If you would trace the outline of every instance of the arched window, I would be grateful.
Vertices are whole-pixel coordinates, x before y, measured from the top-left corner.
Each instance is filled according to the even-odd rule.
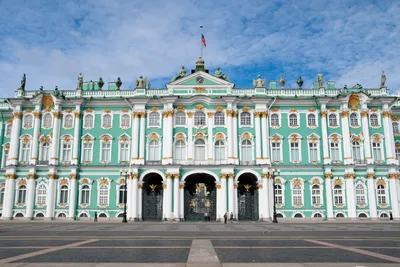
[[[110,162],[111,160],[111,142],[109,141],[101,141],[101,162]]]
[[[293,127],[298,126],[298,122],[297,115],[295,114],[290,114],[289,117],[289,126]]]
[[[350,125],[353,127],[358,127],[359,125],[358,119],[358,115],[355,113],[351,113],[350,116]]]
[[[194,115],[194,124],[197,125],[205,125],[206,123],[206,117],[204,112],[200,111],[196,111]]]
[[[361,146],[359,141],[353,141],[352,144],[352,154],[354,162],[355,163],[361,163],[362,158],[361,151]]]
[[[361,213],[357,216],[360,218],[367,218],[367,215],[365,213]]]
[[[374,161],[381,161],[382,159],[382,151],[381,142],[379,142],[373,141],[372,144],[373,155]]]
[[[6,128],[5,135],[9,137],[11,135],[12,129],[12,123],[8,123],[10,124],[7,124]]]
[[[73,115],[69,114],[68,114],[64,116],[64,128],[72,128],[73,126]]]
[[[197,139],[195,142],[195,160],[199,160],[201,161],[205,160],[205,141],[202,139]]]
[[[378,115],[376,114],[371,114],[370,117],[370,123],[372,127],[380,126],[379,125]]]
[[[0,191],[0,205],[3,205],[4,203],[5,189],[6,188],[1,188]]]
[[[388,214],[386,213],[381,213],[380,216],[380,218],[388,218]]]
[[[292,192],[293,196],[292,194],[293,200],[293,205],[300,205],[304,204],[302,202],[302,189],[300,185],[294,185],[293,188]]]
[[[337,215],[336,213],[336,218],[344,218],[345,217],[343,213],[338,213]]]
[[[309,114],[307,120],[308,118],[308,126],[316,126],[316,118],[315,114]]]
[[[394,122],[392,123],[393,131],[394,135],[398,135],[400,133],[399,124],[398,122]]]
[[[343,191],[341,185],[335,185],[334,188],[334,204],[343,204]]]
[[[121,185],[119,188],[118,203],[119,204],[125,204],[126,202],[126,190],[125,192],[126,187],[125,185]]]
[[[338,126],[338,122],[336,114],[330,114],[328,118],[329,120],[329,126],[332,127],[336,127]]]
[[[60,189],[60,194],[59,203],[62,204],[67,204],[68,202],[68,186],[66,185],[62,185]]]
[[[87,185],[83,185],[81,191],[81,202],[79,203],[83,204],[87,204],[86,205],[90,203],[90,187]]]
[[[49,113],[45,113],[43,116],[43,128],[48,129],[52,127],[52,115]]]
[[[21,152],[21,157],[20,161],[23,162],[28,162],[30,157],[31,148],[31,144],[30,141],[28,142],[24,142],[22,143]]]
[[[183,140],[179,140],[175,142],[174,157],[175,160],[185,160],[186,158],[186,146],[184,141]]]
[[[30,114],[26,114],[24,117],[24,128],[32,128],[33,126],[33,116]]]
[[[149,142],[148,156],[148,160],[151,161],[159,161],[160,159],[160,146],[158,141],[157,140],[153,140]]]
[[[83,142],[82,160],[84,162],[90,162],[92,161],[93,149],[93,142],[91,141],[87,142]]]
[[[241,144],[241,156],[242,162],[246,164],[247,163],[251,162],[253,160],[252,153],[252,144],[250,140],[243,140]]]
[[[94,126],[94,116],[91,114],[86,114],[84,118],[84,128],[87,129],[92,129]]]
[[[366,203],[365,193],[365,189],[364,185],[360,184],[357,184],[355,192],[356,194],[356,204],[359,205],[365,205]]]
[[[219,111],[215,113],[214,118],[214,124],[217,125],[224,125],[225,123],[225,114],[223,112]]]
[[[215,160],[224,160],[226,159],[225,154],[225,143],[221,140],[217,140],[215,143]]]
[[[49,161],[50,159],[50,143],[46,142],[44,143],[42,143],[41,146],[39,156],[39,161]]]
[[[186,116],[185,112],[181,111],[179,111],[175,113],[175,125],[186,125]]]
[[[88,218],[88,215],[85,213],[81,213],[79,216],[79,218]]]
[[[130,127],[130,116],[128,114],[125,114],[121,115],[121,128],[125,128],[125,129]]]
[[[272,142],[271,144],[271,148],[272,152],[271,154],[272,160],[273,162],[277,162],[282,160],[281,157],[281,142]]]
[[[45,205],[46,203],[47,188],[46,187],[44,184],[40,184],[37,189],[36,203],[39,205]]]
[[[330,142],[330,146],[331,160],[334,161],[340,161],[341,155],[340,156],[339,143],[337,142],[332,142],[334,141]]]
[[[102,127],[105,128],[111,128],[112,124],[112,118],[110,114],[104,114],[102,118],[103,122],[102,120]]]
[[[119,161],[121,162],[125,162],[129,161],[129,142],[120,142],[119,145]]]
[[[42,213],[37,213],[35,217],[38,218],[43,218],[44,216],[44,214]]]
[[[59,213],[57,217],[60,218],[65,218],[66,216],[66,214],[64,213],[60,213],[60,215]]]
[[[276,184],[275,187],[275,203],[278,204],[283,204],[283,193],[282,186],[278,184]]]
[[[377,196],[378,204],[382,205],[383,204],[387,204],[386,193],[386,189],[384,185],[378,185],[377,188]]]
[[[248,112],[242,112],[240,115],[240,124],[243,125],[251,125],[251,114]]]
[[[319,185],[313,185],[312,188],[312,204],[315,205],[320,205],[321,203],[321,190]]]
[[[21,185],[18,189],[18,202],[16,203],[23,204],[26,202],[26,190],[27,190],[25,185]]]
[[[159,113],[154,111],[149,114],[149,126],[160,126],[160,115]]]
[[[66,162],[70,162],[72,158],[72,146],[71,142],[67,142],[63,141],[62,146],[61,157],[62,155],[61,161]]]
[[[316,218],[320,218],[323,216],[319,213],[315,213],[313,217]]]
[[[100,186],[99,191],[99,205],[108,205],[109,191],[109,190],[108,186],[103,184],[103,185]]]
[[[303,218],[303,215],[300,213],[296,213],[294,216],[294,218]]]
[[[272,114],[271,117],[271,126],[274,127],[279,127],[280,125],[279,119],[279,115],[277,114]]]

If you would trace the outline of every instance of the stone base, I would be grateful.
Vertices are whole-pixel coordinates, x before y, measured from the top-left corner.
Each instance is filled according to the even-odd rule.
[[[0,219],[5,220],[13,220],[13,217],[3,217]]]

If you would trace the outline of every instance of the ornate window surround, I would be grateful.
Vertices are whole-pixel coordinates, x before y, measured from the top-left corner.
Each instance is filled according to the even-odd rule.
[[[269,141],[270,139],[270,156],[272,161],[273,150],[272,147],[273,142],[274,143],[279,143],[280,145],[280,161],[273,162],[277,164],[283,162],[283,136],[280,135],[276,133],[274,135],[270,136]]]
[[[242,152],[242,142],[245,140],[249,140],[251,144],[251,154],[252,156],[251,161],[254,161],[254,154],[255,144],[253,135],[249,132],[245,132],[240,135],[240,141],[238,145],[239,145],[239,157],[240,161],[243,161]]]
[[[343,161],[342,148],[342,136],[340,134],[336,133],[332,133],[332,134],[328,136],[328,143],[330,159],[331,159],[333,163],[331,147],[330,143],[338,143],[339,153],[339,162]]]
[[[61,208],[64,208],[69,206],[70,196],[71,188],[70,187],[70,179],[67,177],[62,177],[57,180],[57,206]],[[67,202],[65,203],[60,203],[61,197],[61,187],[65,185],[66,185],[68,189],[67,198]]]
[[[149,152],[149,146],[151,141],[157,141],[158,143],[158,158],[161,162],[161,156],[163,143],[161,142],[161,138],[159,134],[155,132],[153,132],[146,136],[146,152],[147,150],[146,156],[146,160],[149,161],[149,155],[148,150]]]
[[[72,161],[73,145],[74,147],[73,138],[70,134],[65,134],[60,137],[60,150],[59,148],[60,154],[60,162],[70,162],[70,160],[66,159],[64,159],[64,144],[70,144],[71,146],[70,153],[70,157]]]
[[[4,168],[6,166],[7,162],[6,157],[5,159],[6,151],[8,151],[8,155],[9,155],[10,149],[10,142],[7,142],[2,145],[2,152],[1,165],[0,163],[1,168]]]
[[[92,147],[90,157],[91,161],[88,162],[93,162],[94,144],[95,137],[88,133],[81,137],[82,140],[81,145],[81,162],[84,163],[85,163],[83,156],[84,147],[84,143],[91,143],[92,145]]]
[[[338,112],[336,111],[332,112],[330,111],[327,116],[327,123],[329,128],[335,129],[340,127],[340,119],[339,119],[340,117]],[[329,116],[331,115],[334,115],[336,118],[337,125],[335,126],[330,124],[329,120]]]
[[[28,134],[23,134],[25,135],[21,135],[19,139],[20,139],[19,150],[19,161],[22,162],[23,162],[22,159],[23,144],[25,143],[29,143],[30,146],[29,151],[28,160],[25,162],[29,162],[30,158],[31,160],[32,147],[33,143],[32,140],[32,136]]]
[[[85,178],[81,178],[78,183],[79,183],[79,197],[78,202],[81,208],[86,208],[91,205],[92,189],[93,180],[92,180],[89,178],[83,177]],[[82,203],[82,190],[84,185],[87,185],[89,188],[89,203]]]
[[[390,188],[390,184],[388,178],[386,177],[377,177],[374,182],[374,187],[376,199],[376,205],[380,208],[382,209],[390,207],[391,203],[389,193]],[[379,204],[378,201],[378,193],[377,188],[379,185],[383,185],[385,190],[385,195],[386,203],[384,204]]]
[[[282,115],[280,111],[276,111],[278,112],[272,112],[270,115],[270,116],[269,120],[270,126],[272,129],[277,129],[281,128],[282,124]],[[277,115],[278,117],[278,121],[279,125],[276,126],[272,125],[272,117],[273,115]]]
[[[313,177],[307,182],[309,182],[310,194],[310,202],[313,207],[318,208],[319,208],[324,205],[324,179],[323,179],[320,177]],[[315,185],[317,185],[319,186],[320,194],[319,193],[320,199],[320,203],[318,204],[313,204],[312,198],[313,196],[312,191],[313,189],[311,188]]]
[[[88,112],[90,111],[86,111],[84,112],[83,121],[83,128],[86,130],[90,130],[94,128],[96,115],[95,112],[92,111]],[[92,117],[92,122],[93,122],[91,126],[92,127],[87,127],[86,122],[86,117],[89,115],[93,116]]]
[[[291,203],[293,207],[298,208],[302,208],[304,205],[304,181],[303,179],[299,177],[296,177],[290,180],[291,198]],[[301,202],[303,202],[299,205],[295,205],[293,199],[294,201],[294,196],[293,192],[294,186],[298,186],[297,185],[301,187]]]
[[[240,111],[238,108],[238,122],[239,126],[243,127],[247,127],[252,128],[254,127],[254,115],[252,110],[251,109],[247,110],[248,109],[244,110],[240,109]],[[246,113],[250,114],[250,124],[246,125],[247,124],[242,124],[241,119],[241,117],[242,113]]]
[[[32,129],[34,125],[34,119],[35,121],[33,114],[30,112],[25,111],[25,113],[23,117],[22,124],[22,128],[26,130]],[[31,125],[27,125],[26,123],[27,117],[31,117]]]
[[[301,162],[302,162],[302,137],[300,134],[294,133],[288,136],[289,152],[289,158],[290,162],[297,164]],[[293,161],[292,158],[291,147],[291,143],[298,143],[299,157],[299,161]]]
[[[290,111],[287,114],[287,119],[288,127],[291,129],[297,129],[299,128],[301,123],[300,122],[300,115],[298,111],[299,110],[294,109]],[[297,125],[293,125],[293,127],[290,123],[290,119],[291,115],[295,115],[296,117]]]
[[[314,133],[311,133],[307,138],[307,146],[308,158],[308,162],[311,163],[315,164],[319,162],[321,162],[320,149],[320,136]],[[311,161],[310,155],[310,151],[309,144],[312,143],[316,143],[317,145],[317,162],[315,162]]]
[[[173,116],[174,120],[173,121],[174,127],[182,127],[186,128],[187,126],[187,115],[185,111],[185,110],[176,109],[174,113],[174,118]],[[183,124],[178,124],[176,123],[177,119],[177,115],[180,115],[183,114],[185,119],[185,123]]]
[[[131,137],[128,135],[124,133],[118,137],[118,163],[121,163],[121,144],[124,143],[128,143],[128,162],[131,154]]]
[[[42,128],[45,129],[51,129],[53,126],[54,121],[54,117],[52,113],[49,111],[43,111],[42,114]],[[51,118],[51,122],[49,127],[48,128],[45,124],[45,118],[47,117],[50,116]]]
[[[384,162],[385,160],[385,156],[384,149],[385,151],[384,143],[383,141],[384,137],[382,134],[376,133],[370,136],[370,142],[372,155],[374,162],[380,164]],[[373,145],[375,142],[380,144],[381,160],[378,160],[374,158],[374,152]]]
[[[215,150],[216,152],[215,146],[216,148],[216,142],[218,141],[222,141],[224,144],[224,152],[225,158],[219,161],[223,161],[227,160],[227,155],[228,143],[226,139],[226,135],[224,133],[220,132],[218,133],[216,133],[213,138],[213,145],[212,150],[213,148],[213,154],[214,160],[216,160],[215,155]]]
[[[308,128],[311,129],[315,129],[319,127],[319,112],[316,110],[312,111],[308,110],[306,113],[306,123]],[[315,125],[309,125],[308,120],[309,115],[314,115],[315,117]]]
[[[348,117],[349,123],[349,127],[352,128],[360,128],[361,126],[361,117],[359,112],[357,111],[351,111]],[[354,113],[357,117],[357,125],[352,125],[351,121],[351,117]]]
[[[119,192],[121,187],[125,185],[126,187],[127,185],[127,192],[128,190],[128,186],[127,182],[124,177],[120,177],[116,181],[115,180],[116,184],[115,188],[116,196],[115,200],[116,206],[119,206],[119,208],[123,208],[124,204],[125,203],[119,203]],[[129,206],[129,204],[127,201],[127,206]]]
[[[8,120],[5,126],[5,130],[4,133],[6,138],[10,138],[12,134],[12,127],[13,123],[11,122],[13,122],[11,118],[10,120]],[[10,129],[9,134],[6,133],[8,133],[8,129]]]
[[[132,124],[132,117],[130,113],[128,112],[121,112],[120,115],[120,128],[124,130],[131,128]],[[127,115],[128,117],[128,126],[123,126],[122,123],[123,117]]]
[[[104,134],[100,136],[99,141],[99,146],[100,144],[99,151],[99,162],[104,164],[108,164],[108,163],[112,162],[112,152],[113,140],[114,138],[109,134]],[[109,161],[105,161],[103,158],[103,146],[102,148],[103,143],[107,143],[109,142],[110,144],[110,150]]]
[[[369,126],[376,129],[381,127],[382,126],[381,117],[381,113],[380,115],[379,111],[370,111],[369,114],[369,118],[368,123],[369,121]],[[376,115],[377,117],[378,125],[375,126],[371,124],[371,115]]]
[[[41,208],[45,207],[47,204],[48,185],[48,179],[46,178],[39,178],[38,180],[37,178],[35,189],[35,205]],[[40,204],[38,203],[38,199],[39,193],[38,195],[38,190],[41,185],[44,185],[46,189],[46,197],[45,204]]]
[[[102,207],[100,208],[105,208],[109,206],[110,206],[110,193],[112,180],[107,177],[102,177],[97,180],[97,206]],[[100,204],[100,189],[102,185],[106,185],[108,190],[107,197],[107,204]]]
[[[342,208],[346,206],[346,182],[344,178],[342,177],[334,177],[331,182],[332,184],[332,202],[335,208]],[[335,185],[339,185],[341,186],[342,194],[342,204],[336,204],[335,201],[335,195],[334,190]]]
[[[15,190],[14,205],[18,207],[18,208],[22,208],[26,206],[27,202],[28,192],[28,179],[25,177],[21,178],[16,179],[15,184]],[[24,186],[25,186],[25,199],[24,203],[19,203],[19,202],[20,187]]]
[[[112,111],[108,109],[107,109],[101,112],[101,128],[107,130],[112,129],[113,125],[113,111]],[[111,116],[110,117],[110,126],[106,126],[105,128],[104,121],[104,117],[107,115]]]
[[[355,201],[357,207],[360,208],[364,208],[368,206],[368,192],[367,179],[366,179],[362,177],[356,177],[354,185]],[[357,204],[357,198],[356,189],[357,185],[362,185],[364,189],[364,195],[365,203],[361,204]]]
[[[283,178],[280,176],[278,176],[274,178],[275,182],[275,185],[279,185],[281,186],[282,194],[282,204],[277,204],[277,208],[281,208],[285,206],[285,195],[286,183],[287,181]],[[274,189],[275,191],[275,188]]]
[[[158,110],[147,110],[147,127],[150,128],[161,128],[162,123],[162,119],[163,117],[160,110],[156,109]],[[150,121],[152,114],[156,114],[157,113],[159,117],[158,125],[152,125],[151,126]]]

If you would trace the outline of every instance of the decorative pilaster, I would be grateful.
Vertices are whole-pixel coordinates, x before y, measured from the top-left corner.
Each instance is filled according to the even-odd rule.
[[[262,173],[261,178],[262,176],[262,187],[259,193],[259,201],[263,201],[258,203],[265,203],[265,205],[258,205],[261,206],[262,210],[260,213],[260,214],[265,222],[266,221],[270,220],[271,215],[270,214],[270,206],[274,204],[269,202],[268,193],[269,187],[268,189],[268,184],[269,174],[267,173]]]
[[[163,139],[162,152],[163,150],[162,164],[171,164],[172,162],[172,121],[173,111],[171,110],[165,110],[163,113]]]
[[[163,192],[166,193],[167,197],[166,207],[166,211],[165,213],[166,217],[164,217],[168,220],[171,219],[172,203],[172,191],[173,189],[172,184],[173,174],[166,174],[167,182],[167,187],[163,190],[167,190]]]
[[[375,173],[373,173],[373,169],[370,169],[368,173],[367,174],[368,202],[370,214],[370,218],[372,219],[376,219],[378,218],[377,213],[377,206],[375,192],[375,188],[374,181]]]
[[[31,172],[29,173],[28,174],[28,179],[29,177],[27,188],[26,208],[26,218],[31,219],[33,218],[34,203],[35,189],[35,180],[36,176],[35,173]]]
[[[32,150],[30,164],[36,165],[36,164],[38,160],[38,152],[39,140],[38,142],[39,136],[40,126],[41,122],[40,117],[40,111],[38,110],[36,110],[33,112],[34,120],[33,139],[32,144]]]
[[[227,142],[228,150],[227,148],[228,156],[227,154],[228,164],[234,162],[233,151],[233,137],[232,128],[233,130],[232,123],[232,115],[233,111],[232,110],[228,110],[226,111],[227,119],[227,134],[228,138]]]
[[[21,129],[21,122],[22,114],[20,111],[21,106],[17,106],[17,110],[13,113],[12,132],[11,130],[10,148],[9,155],[7,163],[7,165],[17,165],[18,161],[18,154],[19,140]]]
[[[388,174],[388,175],[390,187],[390,196],[391,200],[392,214],[394,219],[400,219],[399,204],[397,197],[398,197],[398,189],[396,183],[397,174],[393,173]],[[394,168],[393,171],[395,171]]]
[[[344,163],[345,165],[352,164],[353,160],[352,161],[351,148],[350,138],[349,123],[348,119],[349,113],[347,109],[347,103],[346,105],[346,110],[344,110],[340,113],[342,125],[343,146],[344,156]]]
[[[368,109],[361,111],[362,123],[362,130],[365,137],[364,140],[365,158],[368,164],[372,164],[373,163],[373,159],[371,153],[371,149],[370,140],[369,136],[370,136],[369,130],[368,115],[369,114]]]
[[[262,164],[261,145],[262,141],[262,137],[260,125],[260,114],[261,112],[256,111],[254,112],[255,128],[255,137],[256,155],[256,163],[258,164]]]
[[[213,143],[214,145],[213,138],[213,132],[214,122],[213,118],[214,114],[213,112],[208,112],[208,125],[207,129],[208,133],[208,159],[209,161],[213,161],[214,160],[214,156],[213,153],[214,149]]]
[[[184,194],[185,182],[183,181],[179,183],[179,215],[180,220],[184,220]]]
[[[355,193],[354,184],[354,177],[355,175],[352,171],[351,173],[347,173],[344,175],[346,179],[346,191],[348,211],[348,216],[350,219],[354,219],[357,218],[356,211]]]
[[[189,111],[190,112],[187,112],[188,119],[187,120],[188,134],[187,139],[188,137],[188,144],[187,148],[188,152],[188,161],[192,161],[193,159],[193,112]]]
[[[394,143],[393,130],[391,126],[391,112],[388,110],[384,110],[382,113],[384,130],[385,136],[385,144],[386,150],[387,164],[397,164],[397,161],[395,157],[395,148]],[[385,108],[386,104],[384,104]]]
[[[237,220],[238,220],[238,192],[237,187],[238,189],[238,183],[236,182],[234,182],[234,189],[233,193],[234,203],[234,219]]]
[[[263,161],[267,164],[269,164],[270,160],[269,155],[269,136],[268,117],[268,112],[264,111],[266,112],[262,112],[261,117],[261,122],[262,142],[262,147]]]
[[[74,138],[72,159],[71,164],[74,165],[78,165],[79,157],[79,147],[80,141],[79,139],[81,135],[80,131],[81,129],[81,120],[80,105],[77,105],[74,114],[75,118],[74,129]],[[75,218],[75,213],[74,216]]]
[[[227,193],[226,182],[227,174],[221,173],[220,176],[220,181],[221,182],[217,183],[216,189],[217,187],[217,215],[216,217],[218,221],[221,220],[223,220],[223,216],[226,211],[227,213],[226,206],[226,191]]]
[[[73,220],[75,220],[76,214],[76,205],[77,187],[77,175],[76,170],[72,170],[71,174],[70,175],[70,185],[69,204],[69,210],[68,219]]]
[[[326,170],[328,171],[324,174],[325,180],[325,186],[326,198],[327,216],[328,220],[334,218],[333,211],[333,205],[332,188],[332,184],[331,180],[333,175],[330,171],[331,170]]]
[[[55,200],[56,194],[56,183],[57,175],[54,173],[49,173],[48,176],[48,180],[49,180],[48,184],[48,188],[46,206],[46,213],[45,218],[49,220],[53,219],[54,217],[54,213],[56,198]]]
[[[180,214],[179,209],[181,200],[183,203],[183,199],[180,199],[179,188],[179,180],[180,176],[179,173],[174,173],[173,176],[174,182],[173,180],[174,186],[173,185],[174,189],[174,209],[173,216],[174,220],[180,221]]]
[[[131,213],[131,219],[135,221],[139,219],[138,214],[138,210],[141,209],[141,204],[139,208],[139,197],[138,182],[138,178],[139,178],[137,173],[131,175],[131,180],[130,185],[132,194],[131,199],[130,205]]]
[[[144,155],[146,139],[145,134],[145,128],[146,112],[140,112],[140,137],[139,156],[138,163],[140,164],[144,164]],[[141,217],[141,214],[140,215]]]
[[[133,114],[132,133],[132,156],[131,163],[136,165],[139,157],[138,152],[138,146],[139,134],[138,136],[139,128],[140,112],[134,112]]]
[[[322,105],[324,105],[324,109],[325,110],[321,111],[321,119],[322,135],[323,153],[324,164],[330,164],[331,162],[331,160],[329,154],[329,144],[327,126],[327,113],[328,113],[325,109],[325,104]]]
[[[234,174],[232,173],[228,173],[230,174],[226,174],[226,176],[228,179],[228,211],[229,217],[231,212],[235,213],[234,206]]]
[[[137,217],[140,222],[142,219],[142,198],[143,196],[142,192],[143,188],[141,181],[138,185],[138,202],[137,206],[138,210],[138,215]]]
[[[14,173],[7,173],[4,175],[6,179],[6,184],[4,200],[3,211],[2,219],[7,220],[11,220],[13,217],[13,210],[15,194],[15,184],[16,174]]]
[[[58,104],[56,107],[56,111],[53,112],[53,118],[54,116],[53,125],[53,133],[51,147],[51,155],[49,163],[49,165],[56,165],[58,164],[59,156],[58,158],[59,153],[59,149],[60,129],[61,113],[59,110],[60,108]]]
[[[238,143],[238,136],[237,132],[238,122],[238,111],[233,111],[232,115],[233,139],[233,150],[234,164],[239,164],[238,153],[238,148],[239,150]]]

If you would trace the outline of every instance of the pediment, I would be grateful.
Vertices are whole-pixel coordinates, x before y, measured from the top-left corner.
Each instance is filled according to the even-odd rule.
[[[225,86],[229,86],[233,87],[233,83],[228,82],[223,79],[218,78],[208,73],[202,71],[198,71],[185,77],[177,80],[166,85],[169,86],[216,86],[220,85]]]

